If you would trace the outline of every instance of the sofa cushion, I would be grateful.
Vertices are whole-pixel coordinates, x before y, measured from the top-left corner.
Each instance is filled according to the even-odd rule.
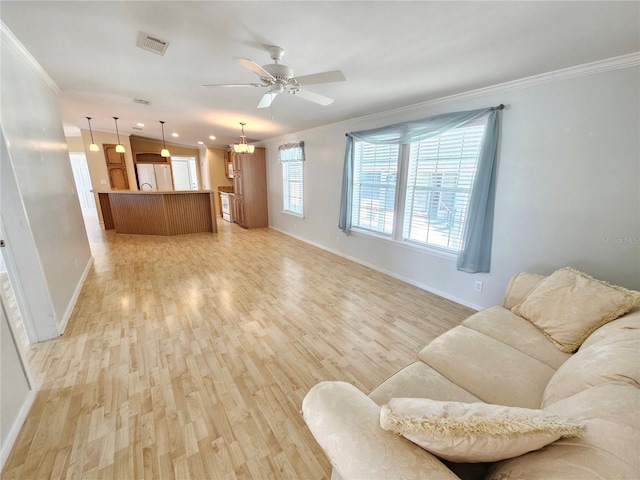
[[[479,399],[462,388],[452,382],[428,365],[420,361],[416,361],[396,373],[383,382],[370,393],[369,397],[380,406],[395,397],[428,398],[439,400],[473,402],[479,401]]]
[[[591,334],[585,341],[580,348],[580,350],[587,348],[592,345],[603,342],[617,341],[621,335],[624,336],[631,335],[635,336],[636,332],[631,332],[631,331],[640,329],[640,307],[637,307],[622,317],[601,327]]]
[[[549,413],[557,415],[568,416],[585,425],[585,432],[581,438],[562,439],[535,452],[495,464],[487,476],[489,480],[522,479],[533,480],[566,479],[584,480],[591,479],[636,479],[640,470],[640,456],[637,449],[640,444],[640,389],[630,385],[601,384],[560,401],[545,409]]]
[[[549,382],[544,392],[542,405],[544,407],[594,386],[605,383],[628,384],[640,388],[640,316],[633,315],[628,318],[624,317],[602,327],[607,335],[595,334],[593,340],[583,345],[577,353],[558,369]]]
[[[530,322],[504,308],[496,306],[477,313],[462,322],[463,325],[504,343],[549,366],[556,369],[568,359],[571,355],[559,351],[551,341]]]
[[[511,279],[507,288],[503,302],[503,307],[509,310],[521,302],[545,277],[537,274],[527,272],[523,272],[514,275]]]
[[[537,327],[562,351],[568,353],[575,351],[590,334],[604,324],[622,315],[634,307],[640,299],[640,293],[602,282],[569,267],[566,267],[555,272],[540,282],[523,301],[513,308],[513,312],[529,320]]]
[[[545,413],[541,410],[537,410],[480,403],[444,402],[421,398],[394,398],[382,407],[380,414],[380,424],[383,429],[402,435],[431,453],[450,461],[459,462],[493,462],[518,456],[540,448],[562,437],[574,436],[582,432],[582,427],[574,421]]]
[[[419,359],[428,364],[452,382],[460,386],[484,402],[509,406],[529,408],[536,408],[540,406],[544,388],[556,370],[510,346],[465,326],[461,325],[452,329],[434,340],[418,354]]]
[[[395,479],[417,480],[425,478],[445,480],[459,480],[439,459],[422,449],[418,448],[406,439],[382,429],[379,424],[380,407],[354,386],[345,382],[321,382],[309,390],[302,403],[302,410],[305,421],[311,432],[337,472],[336,478],[347,480],[374,479]]]

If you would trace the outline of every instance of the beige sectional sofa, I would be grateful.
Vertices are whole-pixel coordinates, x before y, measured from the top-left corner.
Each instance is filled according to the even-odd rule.
[[[640,321],[639,294],[596,281],[567,268],[558,275],[579,282],[564,289],[549,281],[557,272],[548,277],[527,273],[515,275],[507,290],[503,304],[474,314],[460,325],[435,339],[418,354],[417,360],[389,378],[367,395],[350,384],[342,382],[323,382],[313,387],[304,399],[302,410],[306,423],[333,465],[333,479],[428,479],[483,478],[495,480],[518,479],[640,479]],[[534,413],[571,420],[584,428],[575,436],[569,435],[543,447],[511,458],[489,463],[467,463],[446,461],[418,446],[410,435],[394,433],[381,428],[381,413],[388,412],[396,400],[407,398],[463,403],[457,405],[492,404],[530,409]],[[570,331],[567,338],[564,318],[571,317],[582,323],[585,307],[590,312],[599,308],[604,304],[591,323],[579,326],[580,332]],[[453,448],[463,457],[477,446],[477,439],[471,435],[454,439]],[[553,305],[546,318],[535,317],[540,299],[551,303],[573,301],[576,305]],[[493,449],[500,459],[505,445],[490,443],[496,438],[480,439],[482,449]],[[509,434],[501,440],[508,442],[515,441],[517,434]],[[402,419],[419,422],[413,415]],[[616,302],[625,305],[617,310]]]

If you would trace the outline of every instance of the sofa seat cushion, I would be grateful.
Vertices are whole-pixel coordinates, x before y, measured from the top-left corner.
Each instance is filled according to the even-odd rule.
[[[531,480],[568,479],[583,480],[636,479],[640,470],[640,456],[637,449],[640,444],[640,389],[630,385],[601,384],[560,401],[545,409],[548,413],[570,417],[585,425],[585,433],[579,438],[562,439],[535,452],[495,464],[487,476],[488,480],[526,479]]]
[[[571,356],[559,350],[533,324],[505,308],[495,306],[479,312],[462,322],[463,325],[504,343],[549,366],[555,370]]]
[[[419,359],[428,364],[452,382],[460,386],[484,402],[509,406],[529,408],[539,408],[544,390],[549,380],[555,372],[553,368],[504,343],[465,326],[461,325],[447,332],[434,340],[418,354]]]
[[[607,330],[605,335],[593,333],[597,336],[591,341],[583,345],[577,353],[558,369],[547,385],[543,397],[542,407],[551,405],[558,401],[594,386],[605,383],[628,384],[640,389],[640,316],[635,315],[628,318],[624,317],[602,327]]]
[[[383,405],[393,398],[430,398],[435,400],[450,401],[476,402],[481,400],[452,382],[428,365],[420,361],[416,361],[396,373],[383,382],[368,395],[377,405]]]
[[[513,312],[529,320],[547,336],[562,352],[571,353],[578,349],[590,334],[603,325],[623,315],[637,305],[640,300],[640,293],[602,282],[569,267],[566,267],[555,272],[540,282],[521,303],[515,306]]]
[[[401,435],[441,458],[455,462],[493,462],[522,455],[538,449],[563,437],[569,437],[581,434],[584,427],[570,419],[550,414],[542,410],[503,406],[484,403],[444,402],[421,398],[394,398],[381,407],[380,424],[382,428]]]

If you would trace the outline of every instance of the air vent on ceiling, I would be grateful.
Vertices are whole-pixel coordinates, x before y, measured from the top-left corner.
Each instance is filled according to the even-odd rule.
[[[136,45],[140,48],[163,56],[169,46],[169,42],[156,38],[145,33],[141,31],[138,34]]]
[[[133,102],[136,103],[144,105],[150,105],[151,102],[143,99],[135,98],[134,97]]]

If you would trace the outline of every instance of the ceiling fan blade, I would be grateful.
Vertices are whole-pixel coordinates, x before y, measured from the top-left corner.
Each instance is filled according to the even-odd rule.
[[[327,106],[334,102],[334,99],[306,90],[300,89],[298,90],[291,90],[290,93],[294,95],[302,98],[309,101],[319,104],[323,106]]]
[[[252,60],[244,58],[236,58],[237,61],[246,68],[252,71],[257,74],[262,78],[266,78],[274,80],[276,79],[270,73],[254,62]]]
[[[265,94],[262,98],[257,106],[257,108],[266,108],[270,107],[273,101],[278,94],[278,92],[272,91],[270,91]]]
[[[250,83],[252,84],[211,84],[199,85],[202,87],[264,87],[268,85],[266,85],[254,83]]]
[[[345,81],[346,79],[343,73],[339,70],[333,70],[335,71],[330,71],[307,75],[296,77],[296,81],[297,81],[299,85],[309,85],[334,82]]]

